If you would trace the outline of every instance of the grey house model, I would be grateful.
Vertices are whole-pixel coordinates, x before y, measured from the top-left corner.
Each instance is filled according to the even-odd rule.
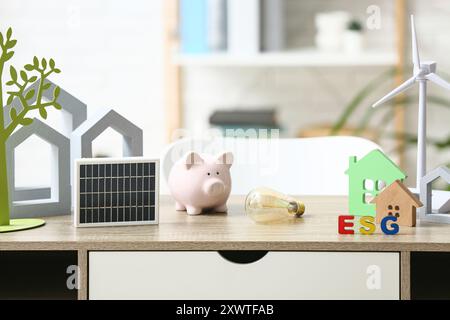
[[[75,130],[73,132],[71,136],[71,156],[72,164],[75,159],[82,158],[89,158],[93,157],[92,146],[93,141],[107,129],[110,128],[122,135],[123,139],[123,156],[130,157],[143,156],[143,131],[138,127],[118,113],[111,109],[107,108],[98,112],[87,120]]]
[[[108,128],[112,128],[123,136],[123,156],[143,156],[143,133],[141,129],[119,114],[111,109],[104,109],[87,120],[87,105],[62,89],[58,100],[62,108],[72,116],[72,132],[70,138],[60,133],[41,121],[35,118],[31,125],[18,129],[10,138],[6,147],[8,156],[9,186],[10,190],[14,190],[10,199],[12,218],[28,218],[38,216],[42,216],[43,212],[47,215],[58,215],[71,214],[71,181],[73,161],[78,158],[92,158],[92,142],[103,132]],[[50,188],[29,188],[15,189],[15,163],[14,154],[17,147],[34,134],[53,146],[52,162],[53,164],[52,183]],[[5,122],[10,123],[9,110],[14,106],[19,112],[22,108],[20,101],[14,100],[11,104],[4,108]],[[26,89],[27,92],[39,86],[39,81]],[[55,85],[49,81],[51,87],[44,92],[53,92]],[[31,103],[35,102],[36,96],[30,99]],[[51,99],[51,96],[43,98]]]
[[[435,169],[422,178],[421,183],[421,190],[420,199],[424,206],[420,210],[420,219],[426,221],[438,222],[443,223],[450,223],[450,215],[447,213],[450,212],[450,198],[446,199],[445,203],[440,203],[437,211],[432,211],[432,203],[433,199],[432,192],[432,183],[441,177],[447,184],[450,184],[450,168],[442,166]]]
[[[60,94],[58,100],[63,110],[69,113],[72,118],[72,130],[74,130],[80,126],[87,118],[87,105],[60,87]],[[27,201],[51,198],[51,189],[46,187],[42,188],[27,188],[12,189],[12,196],[14,201]],[[13,106],[20,112],[22,105],[16,97],[10,105],[6,106],[4,109],[5,122],[9,124],[11,120],[10,115],[10,110]],[[49,89],[45,90],[43,94],[43,98],[48,99],[52,98],[52,93],[57,85],[46,79],[46,83],[50,84]],[[25,91],[35,90],[36,94],[29,101],[29,103],[34,103],[36,99],[37,90],[41,82],[37,80],[34,84],[29,86]],[[14,172],[14,163],[10,162],[8,164],[8,170],[13,176]],[[6,149],[8,154],[13,153],[15,149],[10,148]],[[17,131],[23,130],[22,128]],[[15,179],[13,177],[9,179]]]
[[[15,148],[21,144],[34,134],[52,145],[52,164],[53,162],[52,180],[49,199],[34,199],[22,201],[15,201],[11,197],[10,202],[11,214],[13,218],[25,218],[41,216],[44,214],[49,216],[53,215],[70,214],[71,205],[70,180],[70,140],[65,136],[50,127],[38,119],[34,119],[32,124],[24,127],[12,134],[7,143],[8,157],[8,164],[10,172],[9,181],[9,189],[14,191],[15,179],[14,173],[15,171],[15,165],[14,152]]]

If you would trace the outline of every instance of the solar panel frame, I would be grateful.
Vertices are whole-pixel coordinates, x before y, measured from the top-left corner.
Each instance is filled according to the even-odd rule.
[[[128,157],[126,158],[85,158],[75,160],[74,173],[74,213],[73,218],[75,227],[97,227],[159,224],[159,186],[160,164],[159,159],[155,159],[139,157]],[[81,215],[81,207],[86,210],[87,205],[79,206],[82,200],[89,203],[91,215]],[[131,180],[135,177],[136,183],[134,190],[131,186]],[[133,221],[123,221],[125,217],[137,219]],[[99,185],[100,179],[104,179],[103,187]],[[109,212],[109,221],[105,222],[107,212]],[[151,165],[147,166],[142,164],[154,164],[154,173]],[[132,208],[131,201],[135,201],[136,205]],[[154,190],[144,190],[144,188],[151,189],[154,183]],[[94,180],[98,183],[86,183]],[[129,179],[124,179],[127,172]],[[144,206],[150,208],[144,211]],[[97,197],[100,193],[104,197]],[[149,218],[154,214],[154,219]],[[144,185],[144,179],[148,184]],[[152,199],[155,203],[152,207]],[[135,171],[136,177],[132,175]],[[103,202],[103,206],[98,205]]]

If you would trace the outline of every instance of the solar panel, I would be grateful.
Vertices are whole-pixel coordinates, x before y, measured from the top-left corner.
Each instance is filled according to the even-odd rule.
[[[91,159],[78,159],[75,164],[75,170],[74,197],[75,201],[74,210],[74,222],[77,227],[115,226],[123,225],[157,224],[159,211],[159,160],[139,158],[93,158]]]

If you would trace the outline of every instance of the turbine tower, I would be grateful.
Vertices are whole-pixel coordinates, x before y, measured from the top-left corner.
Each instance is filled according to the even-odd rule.
[[[411,87],[417,82],[419,83],[419,98],[418,121],[417,170],[416,188],[420,193],[420,183],[421,179],[426,173],[426,106],[427,84],[428,80],[450,91],[450,83],[447,82],[435,73],[436,69],[436,62],[432,61],[428,61],[420,62],[415,26],[413,14],[411,16],[412,53],[413,63],[413,76],[372,105],[372,107],[376,107],[389,100]]]

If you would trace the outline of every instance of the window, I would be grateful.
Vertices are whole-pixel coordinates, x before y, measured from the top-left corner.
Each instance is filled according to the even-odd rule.
[[[365,179],[364,182],[364,189],[367,191],[373,191],[375,188],[375,182],[373,180],[369,179]]]
[[[398,218],[400,217],[400,207],[397,205],[388,205],[387,209],[389,217],[390,216],[394,216]]]
[[[53,154],[52,145],[37,135],[33,134],[26,140],[15,148],[14,153],[14,184],[13,201],[24,201],[46,199],[50,199],[57,194],[57,184],[52,185],[52,181],[58,182],[56,173],[51,167],[57,164],[51,162],[55,159],[51,158]],[[29,161],[31,156],[33,157],[33,162]]]
[[[364,203],[369,204],[370,204],[371,200],[372,201],[374,197],[372,193],[364,193]]]
[[[400,211],[399,213],[400,209],[400,208],[398,205],[394,207],[395,211],[395,217],[398,217],[396,218],[400,217]]]
[[[115,130],[111,128],[108,128],[104,131],[92,141],[92,153],[94,157],[119,157],[123,156],[123,137],[120,133]]]
[[[363,182],[363,191],[364,193],[363,198],[363,202],[366,204],[370,204],[370,203],[374,198],[377,194],[376,185],[375,181],[370,179],[364,179]]]
[[[377,191],[379,191],[383,190],[386,186],[386,185],[385,181],[381,180],[377,180],[376,187]]]

